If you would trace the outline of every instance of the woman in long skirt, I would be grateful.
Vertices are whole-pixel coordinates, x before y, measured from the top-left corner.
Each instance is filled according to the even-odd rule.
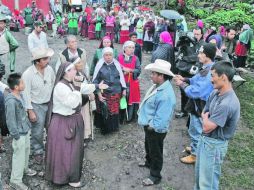
[[[96,21],[94,15],[90,15],[92,16],[88,19],[89,26],[88,27],[88,39],[90,40],[95,39],[95,23]]]
[[[80,91],[76,90],[72,83],[77,72],[74,65],[70,63],[62,63],[58,70],[55,85],[48,112],[47,123],[48,128],[46,158],[46,171],[45,178],[55,184],[61,185],[68,184],[73,187],[82,187],[84,184],[81,179],[83,159],[84,157],[84,145],[83,141],[84,137],[84,124],[82,116],[80,112],[80,106],[88,101],[88,96],[81,95]]]
[[[151,17],[149,17],[148,21],[144,26],[144,31],[143,38],[144,36],[143,43],[143,51],[147,53],[151,53],[153,49],[153,41],[155,29],[155,25],[154,22],[153,22]]]
[[[125,13],[124,17],[120,22],[121,27],[120,36],[120,44],[125,44],[123,43],[129,40],[129,32],[130,20],[129,20],[127,15]]]
[[[126,96],[126,85],[121,67],[118,61],[113,58],[113,49],[109,47],[103,48],[103,58],[96,64],[95,71],[93,77],[93,83],[98,84],[103,80],[110,87],[106,90],[102,91],[97,91],[96,99],[97,111],[97,116],[95,125],[101,129],[101,134],[105,134],[117,131],[119,130],[119,105],[121,96]]]
[[[115,36],[114,31],[115,22],[115,18],[112,14],[114,13],[110,12],[109,13],[109,14],[106,18],[106,33],[108,37],[109,35],[112,41],[114,38],[114,34]]]
[[[123,46],[123,53],[118,56],[118,60],[121,65],[124,74],[126,85],[127,83],[127,99],[128,107],[127,105],[128,116],[126,119],[127,122],[135,121],[136,118],[137,120],[137,111],[139,107],[140,99],[140,89],[138,77],[139,76],[141,72],[141,68],[139,59],[134,54],[135,47],[135,43],[131,41],[126,41]],[[125,119],[125,112],[124,110],[121,114],[120,122],[123,122]]]

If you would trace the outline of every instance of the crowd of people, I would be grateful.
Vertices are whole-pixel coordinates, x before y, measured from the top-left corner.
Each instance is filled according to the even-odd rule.
[[[136,7],[132,9],[125,4],[114,3],[105,9],[100,5],[92,7],[88,4],[79,17],[73,8],[68,14],[66,6],[57,0],[51,4],[51,9],[46,16],[36,6],[35,2],[21,12],[16,10],[12,16],[11,24],[15,21],[17,29],[31,26],[32,30],[28,36],[28,48],[32,56],[32,65],[21,74],[15,72],[15,51],[19,46],[17,41],[7,27],[8,8],[0,3],[1,14],[0,19],[0,80],[5,76],[7,80],[0,83],[1,134],[5,136],[9,133],[13,139],[12,144],[13,151],[10,184],[14,189],[29,189],[23,182],[23,175],[34,176],[37,172],[29,168],[29,154],[37,164],[45,164],[45,179],[59,185],[67,184],[73,187],[81,187],[85,185],[82,179],[82,167],[84,155],[84,147],[93,136],[93,126],[97,126],[103,135],[119,131],[119,125],[127,123],[136,122],[144,129],[146,158],[144,162],[139,163],[139,167],[147,167],[150,171],[150,176],[141,182],[146,186],[157,184],[162,180],[161,172],[163,164],[163,142],[171,126],[174,114],[177,118],[188,117],[188,132],[191,144],[184,149],[189,154],[179,160],[185,164],[195,164],[195,190],[202,189],[219,189],[219,180],[221,173],[221,167],[228,148],[228,140],[232,138],[235,132],[240,115],[240,105],[238,99],[233,90],[232,83],[236,67],[246,67],[246,60],[254,32],[248,24],[244,24],[239,32],[232,26],[221,26],[218,30],[214,27],[206,29],[202,20],[198,20],[195,28],[189,34],[185,19],[176,27],[176,22],[157,17],[151,10],[145,13]],[[66,48],[58,54],[58,59],[53,69],[48,63],[54,52],[48,45],[47,36],[53,29],[53,37],[58,34],[64,37]],[[96,39],[101,41],[93,56],[92,62],[88,64],[86,48],[78,48],[78,34],[87,40]],[[141,64],[145,64],[145,70],[150,71],[153,84],[142,100],[140,90]],[[176,100],[173,84],[181,89],[181,111],[175,114]],[[151,53],[151,60],[149,64],[142,62],[142,53]],[[114,47],[113,42],[123,44],[120,52]],[[5,152],[0,137],[0,153]],[[47,135],[47,141],[44,148],[44,130]],[[15,25],[9,24],[10,29]],[[176,48],[179,53],[175,56]]]

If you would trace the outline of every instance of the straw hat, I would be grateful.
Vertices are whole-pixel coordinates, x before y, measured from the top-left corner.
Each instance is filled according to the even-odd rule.
[[[167,75],[174,77],[175,75],[172,73],[171,68],[171,64],[168,62],[160,59],[156,59],[155,62],[156,63],[152,63],[146,66],[145,69],[148,70],[156,72]]]
[[[53,49],[49,48],[37,48],[33,50],[32,53],[32,61],[43,58],[48,57],[50,57],[54,55],[54,53]]]

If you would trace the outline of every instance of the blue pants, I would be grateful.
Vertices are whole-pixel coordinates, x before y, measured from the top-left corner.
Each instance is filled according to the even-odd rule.
[[[191,139],[191,154],[196,155],[196,151],[198,142],[200,137],[202,133],[202,127],[201,118],[196,116],[197,115],[191,114],[190,115],[190,122],[188,132]]]
[[[228,141],[219,140],[203,136],[201,136],[198,145],[196,158],[195,171],[195,183],[194,190],[219,190],[219,180],[221,173],[221,166],[227,152],[228,145]]]

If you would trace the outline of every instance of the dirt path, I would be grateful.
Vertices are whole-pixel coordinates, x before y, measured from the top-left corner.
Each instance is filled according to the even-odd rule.
[[[161,183],[153,187],[142,187],[142,179],[150,174],[146,168],[140,168],[136,165],[144,158],[144,132],[136,124],[120,126],[120,132],[105,136],[101,136],[99,131],[95,130],[95,140],[89,144],[85,151],[84,167],[83,171],[87,185],[81,189],[88,190],[128,190],[133,189],[140,190],[144,189],[153,190],[169,190],[173,189],[180,190],[187,190],[193,188],[194,178],[194,169],[193,165],[183,165],[179,160],[183,153],[181,153],[184,147],[188,142],[187,130],[185,126],[186,122],[185,119],[174,119],[172,125],[170,132],[168,133],[164,142],[164,161],[162,173],[163,178]],[[0,155],[0,170],[2,174],[2,179],[5,189],[10,189],[8,186],[11,167],[11,138],[5,138],[5,147],[9,150],[5,153]],[[17,53],[17,71],[22,72],[30,65],[30,55],[27,48],[27,37],[19,32],[16,36],[20,43],[20,47]],[[68,186],[59,187],[54,186],[43,179],[42,177],[37,176],[33,178],[25,177],[24,182],[28,184],[32,190],[72,189]],[[98,41],[80,41],[80,46],[86,49],[89,61],[91,61],[93,54],[99,43]],[[141,80],[141,85],[142,97],[151,84],[149,74],[142,69]],[[49,39],[49,46],[57,52],[63,50],[65,46],[62,39]],[[144,55],[142,68],[149,63],[150,55]],[[39,171],[44,168],[31,163],[31,167]],[[177,99],[179,100],[179,90],[176,88]],[[56,54],[50,62],[54,63],[56,59]],[[121,50],[121,45],[115,45],[120,52]],[[177,108],[180,107],[178,102]]]

